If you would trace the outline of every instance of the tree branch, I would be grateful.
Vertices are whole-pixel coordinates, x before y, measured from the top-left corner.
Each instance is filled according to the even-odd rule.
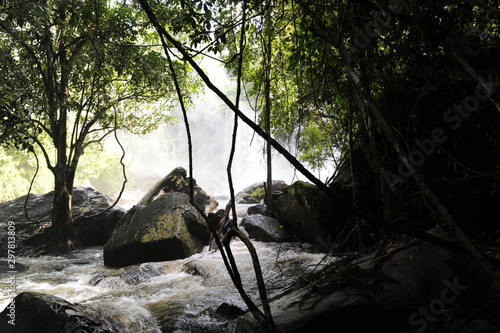
[[[194,196],[193,173],[193,163],[192,142],[190,129],[188,117],[183,95],[180,86],[178,79],[172,60],[170,56],[170,52],[166,43],[162,35],[159,33],[163,48],[168,61],[170,70],[173,78],[174,84],[181,108],[187,136],[188,147],[189,179],[189,192],[190,202],[193,203],[194,201]]]

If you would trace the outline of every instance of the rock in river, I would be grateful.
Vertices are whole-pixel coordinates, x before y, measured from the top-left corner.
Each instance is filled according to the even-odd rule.
[[[76,244],[83,247],[104,245],[110,236],[112,230],[121,216],[125,215],[125,210],[117,205],[113,206],[115,200],[91,187],[74,187],[72,194],[72,211],[75,218],[74,224],[75,228]],[[24,196],[0,204],[0,240],[1,256],[6,254],[7,238],[7,223],[15,223],[17,255],[19,255],[24,246],[24,240],[43,232],[51,225],[53,206],[53,191],[45,194],[30,194],[27,200]]]
[[[264,182],[257,182],[247,187],[235,195],[235,200],[236,204],[259,204],[263,200],[265,195]],[[272,180],[272,188],[273,192],[276,191],[280,191],[287,185],[284,181],[280,180]]]
[[[115,329],[100,321],[87,313],[85,308],[79,305],[73,304],[59,297],[33,292],[23,292],[15,297],[0,315],[0,332],[5,333],[51,333],[55,332],[64,333],[82,332],[95,333],[110,333],[115,332]]]
[[[258,241],[269,242],[283,242],[289,240],[291,238],[277,219],[259,214],[254,214],[243,218],[241,222],[241,225],[249,235],[249,237],[253,239]]]
[[[381,249],[364,253],[354,253],[333,261],[322,268],[308,275],[301,276],[291,288],[272,300],[270,306],[274,321],[280,332],[308,332],[365,333],[380,332],[389,333],[412,332],[450,332],[450,321],[464,324],[468,316],[486,303],[491,304],[489,297],[495,289],[485,273],[474,259],[424,242],[408,239],[394,243],[390,243]],[[253,315],[249,312],[240,318],[237,333],[248,333],[263,332]],[[487,319],[498,318],[498,306],[495,309],[482,313]],[[493,326],[493,330],[459,330],[456,332],[498,332],[498,326]],[[455,242],[459,240],[449,238]]]
[[[199,252],[208,244],[209,234],[206,222],[196,208],[189,203],[189,197],[185,194],[177,192],[171,192],[162,195],[146,206],[136,205],[120,220],[111,237],[104,247],[104,263],[109,266],[121,267],[144,262],[163,261],[185,258]]]

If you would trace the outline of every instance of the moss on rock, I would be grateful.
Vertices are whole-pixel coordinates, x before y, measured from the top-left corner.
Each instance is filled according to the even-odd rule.
[[[104,261],[107,266],[122,266],[151,261],[160,261],[184,258],[201,251],[208,242],[209,235],[205,220],[197,210],[189,202],[189,197],[182,193],[173,192],[164,194],[146,206],[137,206],[131,209],[115,229],[110,239],[104,247]]]

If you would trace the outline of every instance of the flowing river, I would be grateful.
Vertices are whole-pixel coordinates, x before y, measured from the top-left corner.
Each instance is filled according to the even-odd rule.
[[[17,261],[29,266],[29,270],[16,275],[16,292],[31,291],[45,293],[61,297],[73,303],[79,303],[118,332],[130,333],[177,332],[234,332],[236,325],[236,319],[228,319],[218,315],[215,310],[224,302],[246,310],[245,305],[231,280],[218,251],[208,251],[207,247],[203,252],[181,260],[145,263],[121,268],[110,268],[103,264],[102,246],[75,251],[65,256],[18,257]],[[324,254],[310,251],[295,243],[267,243],[254,241],[258,253],[267,287],[270,295],[276,295],[295,282],[300,275],[318,268],[318,265],[325,264]],[[236,240],[231,246],[247,291],[258,304],[258,293],[250,256],[242,241]],[[3,288],[0,297],[0,310],[4,309],[11,300]]]

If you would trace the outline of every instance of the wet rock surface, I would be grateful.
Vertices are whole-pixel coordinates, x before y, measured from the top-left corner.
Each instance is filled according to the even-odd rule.
[[[0,260],[0,275],[6,273],[13,271],[17,273],[21,273],[26,271],[30,268],[28,266],[18,262],[13,263],[8,261],[9,260]]]
[[[248,216],[249,215],[257,214],[266,215],[267,207],[263,204],[260,204],[256,205],[248,207],[247,212]]]

